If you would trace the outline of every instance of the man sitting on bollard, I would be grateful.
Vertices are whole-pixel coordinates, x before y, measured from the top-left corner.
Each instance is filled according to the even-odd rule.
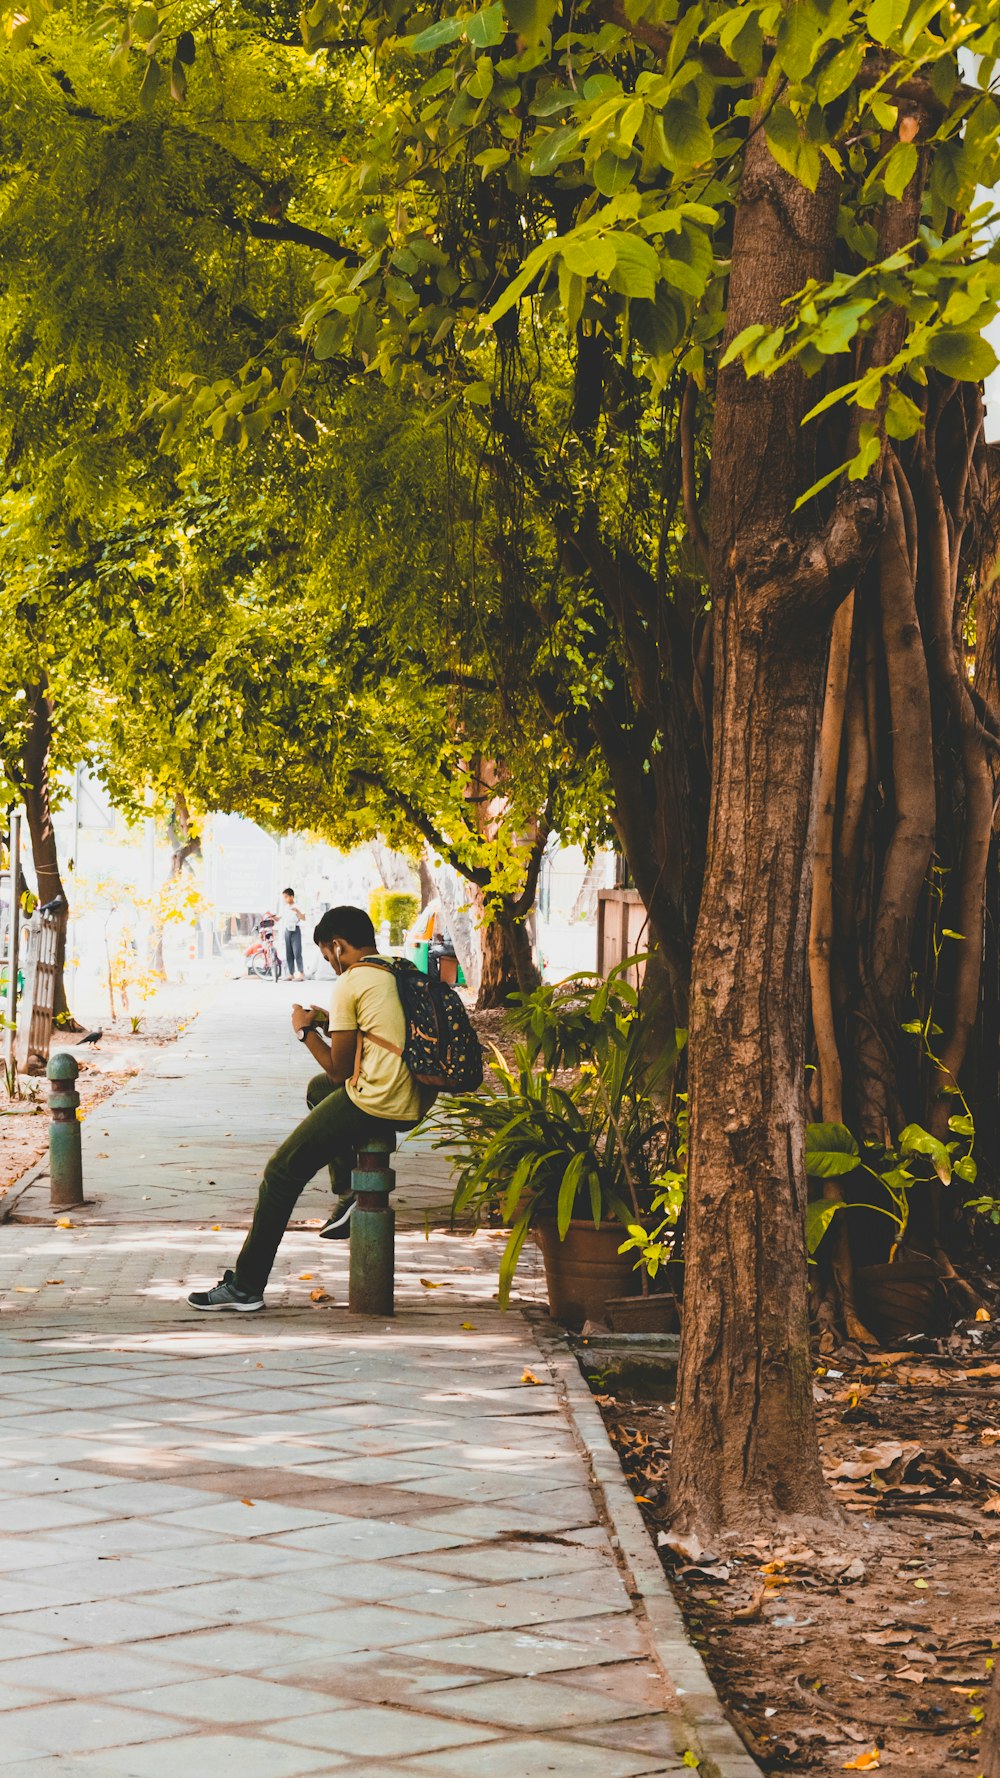
[[[291,1009],[294,1030],[324,1071],[310,1081],[306,1094],[309,1113],[266,1164],[251,1228],[234,1267],[211,1290],[192,1293],[187,1300],[196,1310],[250,1312],[264,1308],[263,1293],[283,1234],[305,1185],[327,1164],[340,1203],[321,1233],[327,1239],[348,1235],[351,1209],[350,1176],[358,1151],[397,1130],[413,1128],[421,1116],[421,1092],[399,1054],[406,1036],[406,1021],[392,971],[377,956],[373,924],[365,911],[347,906],[327,910],[314,928],[314,941],[336,973],[328,1016],[316,1007]],[[327,1024],[327,1037],[320,1034],[319,1025]]]

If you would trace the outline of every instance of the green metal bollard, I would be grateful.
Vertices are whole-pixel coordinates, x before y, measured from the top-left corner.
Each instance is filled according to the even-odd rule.
[[[75,1085],[79,1070],[77,1060],[67,1052],[57,1052],[48,1060],[46,1072],[51,1085],[50,1168],[50,1207],[57,1211],[84,1204],[82,1174],[81,1133],[77,1112],[80,1101]]]
[[[394,1233],[395,1215],[388,1198],[394,1184],[394,1175],[388,1160],[395,1147],[395,1132],[359,1152],[357,1166],[352,1173],[352,1188],[356,1195],[350,1229],[349,1311],[356,1314],[384,1317],[394,1314]]]

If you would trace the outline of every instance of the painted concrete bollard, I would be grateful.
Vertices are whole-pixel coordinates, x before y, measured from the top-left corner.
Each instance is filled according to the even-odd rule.
[[[391,1316],[394,1312],[394,1236],[395,1214],[388,1199],[395,1179],[389,1159],[395,1147],[395,1133],[372,1143],[358,1153],[358,1163],[352,1174],[352,1186],[356,1199],[351,1218],[349,1288],[349,1309],[352,1313],[374,1316]]]
[[[82,1175],[81,1131],[77,1113],[80,1102],[75,1084],[79,1071],[77,1060],[67,1052],[56,1052],[48,1061],[46,1071],[51,1087],[50,1164],[50,1208],[61,1210],[82,1205],[84,1201]]]

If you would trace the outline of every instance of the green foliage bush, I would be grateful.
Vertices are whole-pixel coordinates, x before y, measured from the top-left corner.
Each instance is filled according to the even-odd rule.
[[[406,931],[416,918],[420,911],[420,897],[411,893],[386,891],[383,896],[384,918],[388,920],[390,928],[390,943],[401,944]]]
[[[418,896],[407,892],[392,891],[380,886],[369,894],[369,912],[376,930],[384,923],[388,923],[390,930],[390,944],[400,944],[406,931],[420,912],[420,900]]]

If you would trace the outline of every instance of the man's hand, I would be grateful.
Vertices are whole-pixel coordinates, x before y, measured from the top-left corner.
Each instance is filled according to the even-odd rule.
[[[292,1008],[291,1016],[293,1028],[296,1032],[310,1026],[314,1023],[315,1008],[305,1008],[296,1002]]]

